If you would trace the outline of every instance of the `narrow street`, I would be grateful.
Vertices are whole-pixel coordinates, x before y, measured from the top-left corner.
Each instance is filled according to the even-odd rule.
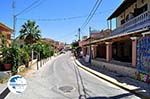
[[[30,75],[31,76],[26,78],[27,82],[28,83],[27,88],[23,94],[18,95],[11,93],[10,92],[6,98],[7,99],[79,99],[79,97],[83,97],[86,96],[86,98],[93,99],[110,99],[108,98],[115,99],[137,99],[139,98],[130,93],[111,84],[99,78],[98,78],[87,72],[82,70],[75,65],[73,61],[73,57],[71,56],[71,52],[67,52],[64,54],[62,54],[58,56],[50,61],[38,71],[35,72]]]

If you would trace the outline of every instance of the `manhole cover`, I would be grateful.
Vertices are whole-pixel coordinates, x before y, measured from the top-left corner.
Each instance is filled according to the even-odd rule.
[[[59,87],[59,91],[60,90],[65,93],[70,93],[74,88],[71,86],[61,86],[63,87]]]

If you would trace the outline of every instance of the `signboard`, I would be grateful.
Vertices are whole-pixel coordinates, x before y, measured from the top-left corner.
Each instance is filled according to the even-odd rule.
[[[137,67],[138,71],[146,74],[150,74],[150,37],[145,37],[141,38],[138,42],[137,49]]]

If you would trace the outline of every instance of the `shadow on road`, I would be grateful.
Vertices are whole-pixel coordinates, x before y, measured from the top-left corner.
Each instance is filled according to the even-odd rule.
[[[146,95],[147,96],[149,96],[150,95],[149,91],[150,93],[150,88],[149,84],[147,84],[145,83],[132,78],[121,75],[114,72],[106,69],[104,68],[100,68],[99,66],[95,66],[91,64],[87,63],[82,59],[81,58],[77,60],[83,65],[98,72],[102,73],[108,76],[113,78],[119,82],[122,83],[126,83],[128,85],[132,85],[137,87],[139,88],[135,90],[138,90],[138,93],[142,93]],[[142,90],[145,90],[145,92],[142,92]]]
[[[10,93],[10,89],[9,91],[8,86],[0,95],[0,99],[5,99],[5,97]]]
[[[100,96],[94,97],[90,97],[86,99],[115,99],[126,98],[124,97],[128,98],[128,96],[134,95],[130,93],[124,93],[126,94],[122,94],[110,97]]]

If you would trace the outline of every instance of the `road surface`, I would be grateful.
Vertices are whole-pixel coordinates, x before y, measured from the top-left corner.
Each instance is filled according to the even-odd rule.
[[[73,61],[73,57],[71,56],[71,52],[66,52],[68,53],[62,54],[60,55],[50,61],[38,71],[33,72],[29,77],[26,77],[27,83],[27,87],[24,93],[17,95],[10,92],[7,96],[6,99],[81,99],[79,98],[83,99],[87,98],[92,99],[139,99],[139,98],[132,94],[107,82],[101,79],[96,77],[89,73],[79,68],[75,65]]]

